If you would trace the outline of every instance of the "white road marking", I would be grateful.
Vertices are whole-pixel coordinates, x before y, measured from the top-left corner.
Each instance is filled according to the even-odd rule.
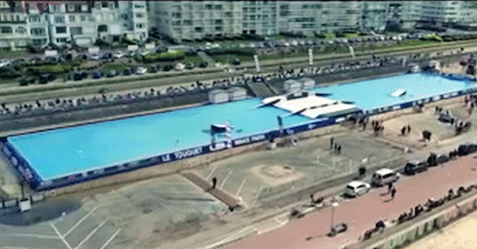
[[[25,234],[19,233],[16,233],[12,234],[6,234],[9,235],[19,237],[35,237],[41,239],[61,239],[57,236],[49,235],[33,234]]]
[[[213,168],[211,172],[210,172],[206,179],[207,180],[209,180],[212,176],[214,172],[215,174],[215,170],[217,169],[217,166],[216,166],[214,167]]]
[[[233,238],[235,237],[233,236],[241,235],[248,230],[252,229],[253,230],[256,232],[257,230],[257,228],[252,225],[252,226],[247,227],[243,229],[236,233],[229,235],[223,239],[213,244],[206,247],[206,249],[209,249],[214,248],[230,241],[232,237]]]
[[[122,229],[118,229],[104,244],[100,249],[102,249],[106,248],[109,244],[117,235],[121,230]]]
[[[225,184],[232,172],[232,170],[230,170],[228,174],[224,179],[221,185],[220,186],[221,190],[223,188]]]
[[[105,224],[107,220],[105,220],[89,233],[75,248],[76,249],[80,248],[87,240],[91,237]]]
[[[237,191],[238,192],[234,195],[237,197],[239,196],[241,190],[245,184],[246,180],[247,182],[248,177],[244,179],[239,188]]]
[[[253,207],[258,199],[258,198],[263,187],[261,184],[254,199],[251,205],[251,207]]]
[[[68,249],[72,249],[72,248],[69,244],[60,233],[52,222],[49,222],[50,225],[57,234],[58,236],[63,242],[67,247]]]
[[[95,207],[87,214],[77,222],[76,222],[74,226],[69,229],[64,235],[64,237],[66,237],[83,222],[99,207],[99,205]]]

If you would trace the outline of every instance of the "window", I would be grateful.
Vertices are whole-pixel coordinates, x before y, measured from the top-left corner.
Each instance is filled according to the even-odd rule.
[[[103,1],[101,7],[103,8],[107,8],[108,6],[108,2],[107,1]]]
[[[70,27],[70,33],[73,35],[82,35],[83,33],[82,27]]]
[[[40,16],[34,15],[35,16],[30,16],[29,18],[29,22],[35,23],[36,22],[40,22]]]
[[[68,31],[67,30],[65,26],[60,26],[62,27],[56,27],[56,34],[64,34]]]
[[[43,28],[32,28],[31,30],[31,34],[36,36],[40,36],[45,35],[45,29]]]
[[[71,12],[75,11],[75,6],[72,4],[68,4],[67,7],[68,11]]]
[[[215,9],[218,10],[222,10],[222,5],[215,5]]]
[[[69,18],[69,22],[75,22],[75,16],[74,15],[70,15]]]
[[[138,18],[143,18],[144,16],[145,15],[141,13],[137,13],[136,16]]]
[[[13,31],[11,27],[5,26],[1,26],[0,29],[1,33],[4,34],[9,34],[13,33]]]
[[[135,4],[134,7],[137,8],[144,8],[144,5]]]
[[[83,15],[80,17],[81,21],[85,21],[86,20],[86,16]]]
[[[108,30],[108,26],[106,25],[99,25],[98,28],[98,32],[107,32]]]
[[[212,10],[212,5],[210,4],[208,4],[204,7],[208,10]]]
[[[67,42],[67,38],[57,38],[56,40],[58,43]]]
[[[136,28],[142,28],[145,26],[141,23],[137,24],[136,23]]]
[[[202,27],[196,27],[195,30],[195,32],[200,33],[204,30],[203,29]]]
[[[65,18],[62,16],[55,16],[54,20],[56,24],[57,23],[65,23]]]
[[[15,33],[20,34],[24,34],[28,31],[26,29],[22,27],[19,27],[15,29]]]

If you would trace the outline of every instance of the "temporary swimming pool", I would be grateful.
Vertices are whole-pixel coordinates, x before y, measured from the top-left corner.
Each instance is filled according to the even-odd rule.
[[[107,174],[104,169],[113,168],[112,172],[120,172],[129,166],[135,167],[171,161],[227,148],[223,145],[216,147],[211,147],[211,135],[207,132],[211,124],[229,122],[235,127],[232,133],[233,147],[267,139],[270,133],[278,129],[277,116],[282,116],[286,133],[298,132],[335,123],[334,119],[318,121],[309,119],[300,115],[290,116],[288,112],[272,107],[256,108],[262,103],[260,98],[246,100],[216,105],[211,105],[143,116],[34,133],[9,137],[2,149],[22,175],[36,188],[48,188],[64,184],[65,179],[79,181]],[[393,105],[457,91],[467,91],[475,88],[475,83],[468,80],[458,80],[430,74],[405,74],[397,76],[319,88],[314,91],[330,93],[330,99],[353,101],[358,106],[366,110]],[[407,93],[401,97],[391,97],[390,93],[398,88],[406,89]],[[226,139],[221,137],[218,141],[222,142]],[[54,184],[59,178],[61,183]]]

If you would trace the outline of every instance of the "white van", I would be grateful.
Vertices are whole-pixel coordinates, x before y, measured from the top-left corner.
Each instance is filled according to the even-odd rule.
[[[382,186],[387,184],[391,182],[394,182],[398,180],[400,176],[400,174],[392,170],[385,168],[383,169],[381,169],[375,172],[372,177],[372,184],[376,186]]]

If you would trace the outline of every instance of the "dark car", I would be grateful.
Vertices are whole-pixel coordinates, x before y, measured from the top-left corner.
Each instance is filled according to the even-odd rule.
[[[102,77],[103,77],[103,73],[99,71],[94,71],[92,74],[92,78],[94,79],[98,79]]]
[[[150,66],[148,72],[151,73],[157,73],[158,71],[158,67],[154,65],[152,66]]]
[[[427,161],[409,161],[404,168],[404,173],[408,175],[413,175],[417,173],[420,173],[427,170],[428,165]]]
[[[111,59],[112,57],[112,53],[106,53],[102,55],[101,58],[102,59]]]
[[[128,69],[124,69],[123,74],[124,75],[126,76],[131,75],[131,69],[127,68]]]
[[[78,81],[82,80],[86,78],[87,78],[88,74],[85,72],[75,72],[73,75],[73,80]]]
[[[237,66],[241,64],[240,60],[238,59],[234,59],[232,63],[233,65]]]
[[[57,77],[51,74],[42,74],[41,76],[40,74],[39,80],[39,84],[47,84],[47,83],[55,80],[56,78]]]
[[[204,61],[205,62],[201,62],[199,65],[200,68],[206,68],[208,65],[208,63]]]
[[[171,65],[166,65],[163,67],[163,71],[169,71],[173,69],[173,66]]]
[[[26,86],[30,84],[34,84],[36,81],[36,77],[30,76],[32,77],[22,78],[20,81],[20,86]]]

